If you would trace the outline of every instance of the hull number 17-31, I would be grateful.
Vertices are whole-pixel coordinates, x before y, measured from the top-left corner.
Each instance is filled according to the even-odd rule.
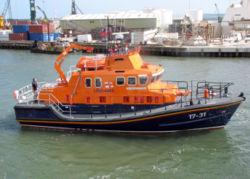
[[[197,119],[205,118],[206,116],[206,112],[202,112],[200,113],[195,113],[189,114],[189,118],[190,120]]]

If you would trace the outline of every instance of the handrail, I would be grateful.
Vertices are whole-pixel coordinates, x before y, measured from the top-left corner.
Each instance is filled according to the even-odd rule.
[[[53,94],[49,93],[43,93],[43,95],[47,95],[49,97],[45,99],[41,98],[39,99],[39,103],[43,101],[48,100],[48,103],[54,105],[56,105],[57,109],[62,112],[66,112],[68,111],[64,111],[62,108],[62,107],[69,108],[70,105],[65,105],[60,102]]]
[[[204,94],[204,90],[206,89],[211,93],[219,92],[220,96],[221,98],[222,96],[222,92],[224,96],[228,94],[228,90],[229,86],[233,85],[233,83],[229,82],[214,82],[202,81],[198,81],[196,87],[196,98],[200,97],[199,96],[199,95],[203,95]]]
[[[28,85],[27,85],[17,90],[18,92],[18,97],[17,99],[20,103],[20,101],[25,100],[27,101],[28,100],[33,96],[32,85],[30,84]],[[38,85],[38,89],[37,89],[38,91],[38,93],[43,85],[44,84],[46,84],[46,82],[39,82]]]
[[[191,80],[191,86],[197,86],[193,91],[186,90],[187,93],[183,93],[177,97],[176,101],[173,105],[181,107],[184,107],[188,105],[200,104],[202,103],[207,104],[209,99],[218,98],[226,98],[228,95],[228,87],[233,83],[221,82],[216,82],[198,81],[195,85]],[[136,105],[142,105],[149,104],[150,112],[155,108],[154,106],[158,104],[163,106],[166,110],[171,108],[171,104],[169,107],[169,103],[165,103],[164,95],[165,91],[171,88],[164,88],[162,89],[150,89],[153,90],[157,90],[161,92],[157,95],[153,96],[149,103],[147,100],[147,95],[143,96],[139,95],[129,95],[130,99],[127,104],[134,106],[135,110],[134,111],[136,116],[137,109]],[[57,111],[63,114],[70,114],[75,113],[74,108],[74,104],[64,104],[56,97],[52,93],[48,92],[43,94],[44,99],[39,98],[38,103],[47,103],[54,106]],[[26,98],[26,100],[21,101],[29,103],[35,100],[32,98],[33,94],[31,89],[31,85],[27,85],[19,89],[23,92],[23,94]],[[106,105],[113,104],[119,99],[117,98],[124,99],[124,95],[118,96],[107,96],[105,102],[102,102],[106,109]],[[212,95],[208,98],[204,96],[204,91],[209,88],[213,88],[214,92],[218,93],[214,96]],[[171,81],[174,83],[180,83],[187,84],[187,90],[190,83],[183,81]],[[93,99],[97,96],[87,96]],[[156,102],[156,97],[158,102],[160,98],[160,103]],[[197,97],[193,99],[193,95]],[[141,101],[141,97],[144,99]],[[43,82],[38,84],[43,84]]]
[[[93,47],[85,47],[74,44],[71,44],[67,49],[58,56],[55,62],[54,66],[56,70],[60,77],[62,83],[63,83],[67,85],[68,83],[68,82],[64,73],[61,68],[63,61],[64,63],[64,59],[62,59],[62,58],[68,55],[69,51],[75,48],[90,51],[88,52],[93,52]]]

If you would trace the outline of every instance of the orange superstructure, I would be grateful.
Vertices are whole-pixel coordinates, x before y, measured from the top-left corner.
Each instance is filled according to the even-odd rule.
[[[140,50],[140,47],[132,51],[116,54],[112,54],[95,59],[84,57],[80,59],[76,66],[78,70],[71,72],[70,78],[67,79],[61,68],[63,61],[63,57],[67,55],[69,50],[73,48],[79,48],[87,50],[94,50],[88,47],[83,47],[75,45],[72,45],[58,57],[55,63],[55,67],[60,77],[56,85],[41,90],[38,98],[46,103],[50,101],[49,97],[54,96],[63,104],[110,105],[114,104],[133,105],[137,104],[140,105],[160,105],[168,103],[175,103],[178,95],[187,95],[186,91],[179,91],[177,85],[173,84],[169,84],[161,81],[161,76],[164,71],[163,67],[149,64],[150,63],[144,63],[139,54]]]

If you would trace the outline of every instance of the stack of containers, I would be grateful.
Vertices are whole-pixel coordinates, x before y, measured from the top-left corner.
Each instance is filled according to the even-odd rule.
[[[57,32],[55,32],[54,35],[54,41],[56,41],[60,36],[61,35]]]
[[[54,26],[51,24],[47,25],[49,24],[32,24],[34,25],[30,25],[29,30],[29,39],[32,40],[36,40],[45,42],[46,41],[54,41]]]
[[[9,40],[28,40],[29,25],[27,24],[25,25],[13,25],[13,33],[9,34]]]
[[[30,25],[31,23],[31,21],[29,20],[15,20],[13,23],[13,25]]]

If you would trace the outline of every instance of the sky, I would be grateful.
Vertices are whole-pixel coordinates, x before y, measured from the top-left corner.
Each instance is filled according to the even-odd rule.
[[[118,11],[129,10],[141,10],[145,8],[162,8],[172,10],[174,14],[184,14],[186,9],[201,9],[205,13],[216,13],[215,3],[217,3],[218,8],[220,13],[225,13],[226,9],[233,3],[239,3],[241,0],[75,0],[78,6],[84,14],[97,13],[105,13]],[[35,0],[36,4],[42,8],[50,19],[54,17],[60,18],[70,14],[71,12],[71,0]],[[29,4],[29,0],[10,0],[11,4],[12,18],[21,19],[26,19],[30,18]],[[3,9],[4,5],[7,0],[0,0],[3,3],[0,3],[0,14],[2,14]],[[37,12],[37,18],[43,17],[42,12]]]

